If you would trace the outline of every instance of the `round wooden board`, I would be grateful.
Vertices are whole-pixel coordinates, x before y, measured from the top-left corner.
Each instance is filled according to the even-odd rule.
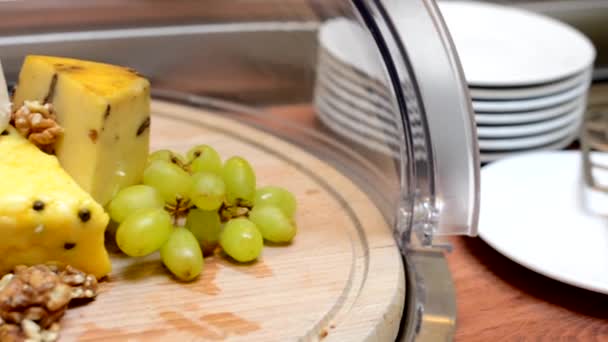
[[[168,148],[183,152],[191,146],[204,143],[212,145],[225,157],[237,154],[245,156],[255,168],[259,185],[273,184],[288,188],[296,195],[299,205],[296,219],[299,227],[298,235],[291,245],[282,247],[266,246],[259,261],[249,265],[237,265],[220,256],[207,258],[202,276],[194,283],[178,283],[162,268],[158,255],[135,259],[112,255],[114,268],[109,281],[102,284],[102,290],[97,300],[87,305],[69,310],[63,321],[62,341],[198,341],[211,340],[271,341],[306,340],[353,341],[363,340],[382,341],[395,340],[404,306],[405,280],[403,264],[389,227],[366,195],[336,170],[303,150],[244,124],[188,106],[155,101],[152,106],[152,149]]]

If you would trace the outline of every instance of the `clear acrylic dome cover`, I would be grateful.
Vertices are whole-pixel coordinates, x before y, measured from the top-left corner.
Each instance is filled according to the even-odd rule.
[[[478,156],[472,110],[458,59],[435,3],[431,0],[273,1],[249,2],[193,1],[111,2],[99,1],[83,4],[72,1],[38,2],[32,6],[25,2],[0,3],[1,57],[9,80],[15,80],[24,56],[28,54],[64,55],[131,66],[150,78],[156,97],[205,107],[255,126],[304,148],[341,171],[366,192],[392,226],[401,248],[413,245],[432,246],[435,235],[476,234],[478,203]],[[48,20],[39,21],[31,10],[45,11]]]

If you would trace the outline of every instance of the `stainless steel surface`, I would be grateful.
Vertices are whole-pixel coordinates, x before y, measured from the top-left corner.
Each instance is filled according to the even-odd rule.
[[[4,0],[0,2],[0,32],[7,34],[23,34],[89,30],[90,29],[125,28],[176,25],[238,23],[290,21],[317,21],[321,17],[326,17],[332,13],[339,14],[344,12],[344,8],[349,8],[348,2],[339,0],[250,0],[246,1],[206,0],[135,0],[131,1],[117,0],[30,0],[26,1]]]
[[[294,22],[290,23],[265,23],[219,24],[117,29],[26,35],[0,36],[0,50],[3,63],[7,69],[7,78],[15,80],[24,56],[28,54],[66,55],[76,58],[82,58],[116,63],[132,67],[149,77],[156,88],[177,90],[251,103],[295,103],[309,99],[314,75],[309,68],[316,58],[316,31],[318,24],[311,22]],[[271,65],[273,69],[269,70],[259,67]]]
[[[406,316],[410,318],[403,323],[403,331],[399,341],[418,341],[422,342],[451,341],[455,333],[457,309],[454,285],[450,276],[448,266],[443,251],[421,250],[409,253],[406,259],[409,274],[416,275],[408,277],[408,293],[417,293],[416,297],[410,296],[406,308]]]

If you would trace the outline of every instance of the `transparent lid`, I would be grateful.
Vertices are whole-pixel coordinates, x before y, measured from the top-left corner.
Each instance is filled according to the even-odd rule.
[[[297,0],[288,2],[281,0],[238,2],[211,1],[197,2],[181,0],[169,2],[90,1],[84,5],[71,1],[0,2],[0,54],[9,80],[15,80],[24,56],[28,54],[60,55],[129,65],[151,79],[155,96],[211,108],[263,129],[306,149],[335,166],[363,189],[395,228],[396,236],[402,247],[412,244],[432,246],[434,236],[449,234],[476,234],[479,183],[477,150],[472,108],[460,65],[449,36],[435,3],[431,0],[363,0],[343,1]]]

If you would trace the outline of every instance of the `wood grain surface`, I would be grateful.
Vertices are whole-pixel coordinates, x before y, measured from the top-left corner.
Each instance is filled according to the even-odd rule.
[[[498,253],[478,238],[451,238],[455,250],[447,256],[456,287],[458,310],[456,341],[608,341],[608,296],[573,287],[543,276],[525,268]]]
[[[202,276],[197,282],[185,284],[174,281],[162,267],[156,254],[139,260],[112,254],[114,269],[108,282],[103,283],[100,296],[93,303],[70,310],[63,322],[62,341],[199,341],[203,340],[282,341],[295,340],[358,341],[362,340],[387,341],[396,337],[404,303],[405,283],[403,264],[389,228],[376,208],[362,192],[333,168],[294,146],[229,119],[213,116],[199,109],[155,101],[153,105],[152,136],[153,149],[166,148],[183,151],[196,144],[212,144],[224,157],[237,154],[246,156],[256,169],[259,185],[274,184],[290,189],[298,199],[298,236],[290,246],[266,246],[261,259],[251,265],[238,265],[219,255],[207,258]]]

